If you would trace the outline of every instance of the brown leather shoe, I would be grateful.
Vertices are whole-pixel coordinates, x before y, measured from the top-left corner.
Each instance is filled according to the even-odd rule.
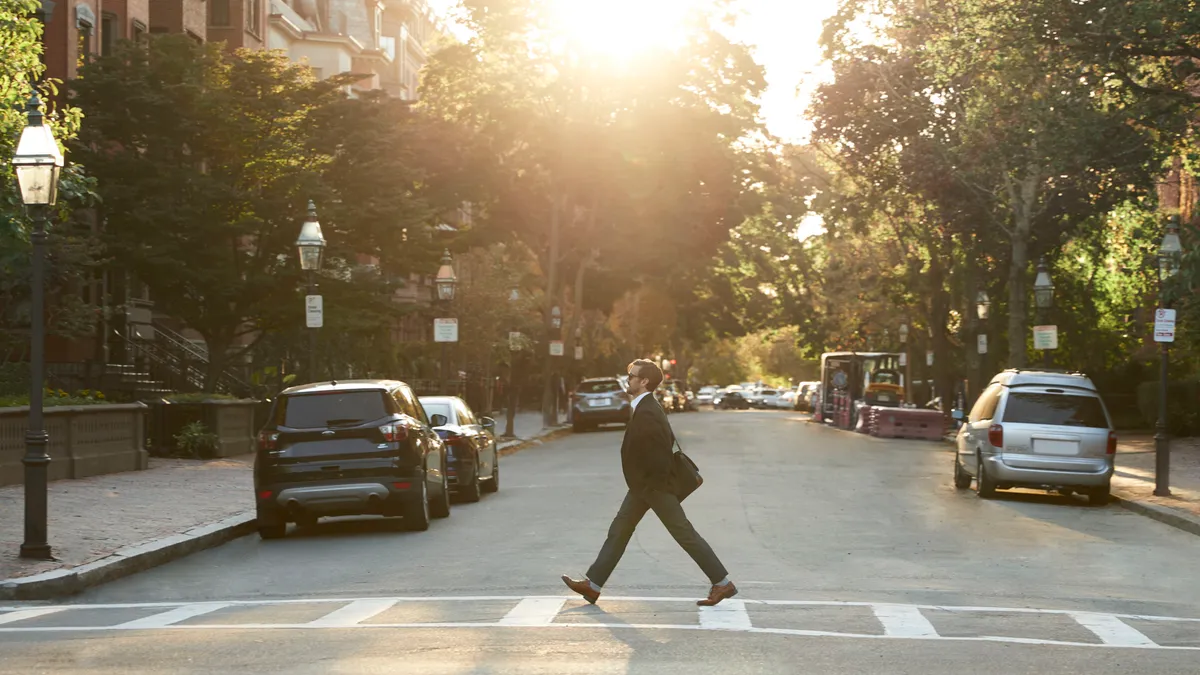
[[[698,600],[696,604],[700,606],[715,606],[723,600],[736,596],[738,591],[733,582],[722,585],[713,585],[707,598],[702,600]]]
[[[562,581],[573,591],[580,595],[591,604],[595,604],[601,594],[592,588],[591,584],[587,579],[579,580],[575,580],[565,574],[561,576]]]

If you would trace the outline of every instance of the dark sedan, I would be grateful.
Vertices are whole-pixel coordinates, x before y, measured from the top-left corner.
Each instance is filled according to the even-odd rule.
[[[429,417],[434,430],[444,441],[447,451],[447,471],[450,487],[456,496],[465,502],[479,502],[482,492],[492,493],[498,491],[499,485],[498,453],[494,434],[495,422],[492,418],[477,416],[461,398],[448,396],[426,396],[419,399]]]
[[[744,410],[752,408],[750,403],[739,391],[730,391],[720,395],[719,399],[714,399],[716,409],[735,409]]]

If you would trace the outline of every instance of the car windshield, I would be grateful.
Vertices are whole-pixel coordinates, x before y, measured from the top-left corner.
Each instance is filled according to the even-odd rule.
[[[1004,410],[1003,422],[1102,428],[1108,428],[1108,422],[1099,397],[1062,394],[1025,392],[1011,392]]]
[[[451,406],[446,403],[438,402],[426,402],[422,401],[422,405],[425,410],[428,417],[432,419],[433,415],[441,415],[445,416],[449,423],[453,421],[454,417],[451,410]]]
[[[602,381],[584,382],[580,383],[577,389],[578,393],[588,394],[615,393],[623,391],[619,382],[614,381]]]
[[[290,428],[305,429],[350,425],[382,418],[389,414],[385,401],[386,393],[380,390],[361,390],[288,395],[280,401],[282,425]]]

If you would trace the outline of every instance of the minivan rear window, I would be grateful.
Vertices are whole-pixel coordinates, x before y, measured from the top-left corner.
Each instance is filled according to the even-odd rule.
[[[1010,392],[1005,408],[1003,422],[1102,428],[1108,428],[1108,421],[1099,397],[1061,394],[1026,392]]]
[[[380,419],[390,414],[386,401],[387,393],[380,390],[359,390],[322,393],[298,394],[285,397],[279,402],[282,409],[278,415],[283,426],[299,429],[321,428],[329,426],[349,425]]]
[[[581,382],[577,388],[577,392],[586,394],[597,393],[611,393],[624,391],[620,383],[614,380],[614,381]]]

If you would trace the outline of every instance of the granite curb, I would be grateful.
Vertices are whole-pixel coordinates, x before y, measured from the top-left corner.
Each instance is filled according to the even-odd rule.
[[[88,588],[131,575],[224,543],[253,532],[255,528],[255,513],[248,511],[214,522],[194,527],[183,532],[146,543],[124,548],[93,562],[67,569],[62,569],[31,576],[0,580],[0,600],[48,600],[76,594]]]
[[[0,580],[0,600],[49,600],[77,594],[89,588],[149,569],[228,542],[255,532],[255,512],[251,510],[143,544],[124,548],[93,562],[67,569],[62,569],[31,576]],[[548,428],[528,439],[516,439],[497,445],[501,457],[562,437],[572,430],[568,425]]]
[[[1111,498],[1124,508],[1130,511],[1192,534],[1200,536],[1200,519],[1184,511],[1139,500],[1124,496],[1118,492],[1114,492]]]

